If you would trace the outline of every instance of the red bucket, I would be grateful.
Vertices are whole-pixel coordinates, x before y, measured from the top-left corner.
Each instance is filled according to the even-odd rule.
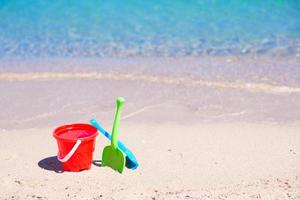
[[[96,137],[98,133],[96,128],[88,124],[72,124],[70,125],[66,125],[59,127],[54,130],[53,135],[56,138],[59,150],[57,157],[61,163],[64,171],[70,171],[77,172],[83,170],[90,169],[92,161],[94,148],[95,146]]]

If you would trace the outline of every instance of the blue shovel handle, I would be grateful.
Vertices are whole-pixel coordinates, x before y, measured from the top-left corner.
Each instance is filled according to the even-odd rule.
[[[123,151],[126,156],[126,167],[130,169],[136,169],[138,166],[139,165],[133,153],[127,148],[126,147],[119,139],[118,142],[118,147]],[[100,131],[104,136],[110,140],[111,140],[111,134],[110,134],[102,128],[98,122],[94,119],[90,120],[90,123]]]

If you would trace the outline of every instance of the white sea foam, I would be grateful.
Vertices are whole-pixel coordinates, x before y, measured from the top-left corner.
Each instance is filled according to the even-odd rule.
[[[122,73],[110,72],[106,73],[94,72],[85,72],[87,73],[78,72],[74,73],[70,72],[33,72],[29,73],[0,73],[0,81],[45,81],[56,80],[75,79],[106,80],[104,79],[112,80],[143,81],[155,83],[170,84],[175,84],[191,86],[202,86],[214,88],[225,89],[233,89],[246,91],[251,92],[260,92],[276,94],[281,94],[300,93],[300,87],[292,87],[284,85],[275,85],[262,83],[236,82],[231,82],[211,81],[198,79],[194,79],[187,77],[177,77],[157,75],[147,75],[139,73]]]

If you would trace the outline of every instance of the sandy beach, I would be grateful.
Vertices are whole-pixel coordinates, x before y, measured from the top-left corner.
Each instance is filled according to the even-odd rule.
[[[297,83],[297,72],[290,83],[280,84],[280,75],[272,78],[278,83],[269,83],[263,80],[234,81],[205,77],[194,77],[186,74],[180,78],[175,73],[167,75],[163,72],[147,72],[132,73],[135,69],[124,72],[124,68],[117,67],[109,71],[67,72],[63,71],[41,72],[1,72],[0,77],[0,90],[4,95],[0,100],[1,109],[0,118],[0,160],[1,164],[0,179],[0,199],[136,199],[273,199],[285,199],[298,200],[300,196],[300,164],[299,87]],[[101,156],[103,148],[110,143],[102,135],[98,136],[91,169],[77,173],[63,172],[56,157],[58,150],[56,141],[52,135],[54,129],[60,125],[80,122],[87,123],[93,118],[97,119],[107,131],[111,131],[115,107],[115,101],[117,96],[123,96],[126,100],[121,118],[120,139],[135,153],[140,165],[136,170],[126,169],[122,175],[106,167],[101,167]],[[233,64],[223,63],[228,69],[241,65],[242,60]]]
[[[117,173],[109,168],[99,166],[102,148],[109,143],[102,135],[98,135],[94,158],[95,163],[90,170],[77,173],[64,172],[58,173],[60,167],[56,159],[57,147],[56,142],[52,136],[52,128],[2,131],[0,135],[1,186],[0,199],[7,199],[291,199],[296,200],[300,198],[300,144],[299,126],[291,125],[270,125],[235,123],[208,123],[181,125],[170,123],[135,124],[123,122],[120,137],[135,153],[140,163],[140,167],[136,170],[125,170],[123,174]]]

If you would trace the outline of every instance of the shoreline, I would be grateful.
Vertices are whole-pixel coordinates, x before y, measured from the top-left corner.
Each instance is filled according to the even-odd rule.
[[[0,81],[54,81],[74,79],[85,80],[104,80],[127,81],[143,81],[152,83],[169,84],[191,86],[197,87],[198,86],[202,86],[211,88],[216,89],[231,89],[244,90],[248,92],[259,92],[279,94],[285,94],[300,93],[300,87],[292,87],[284,85],[279,85],[259,83],[253,83],[237,81],[238,82],[220,82],[205,80],[194,79],[188,78],[183,78],[168,76],[163,76],[145,75],[141,73],[121,73],[117,72],[107,73],[92,72],[86,73],[80,72],[60,72],[36,72],[32,73],[0,73]]]

